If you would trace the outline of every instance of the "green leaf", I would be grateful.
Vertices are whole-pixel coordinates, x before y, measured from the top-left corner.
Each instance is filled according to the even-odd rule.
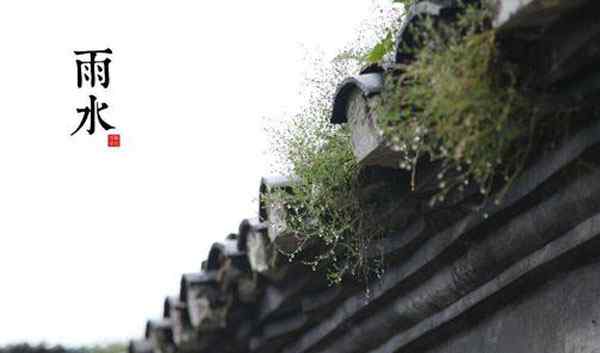
[[[394,50],[394,42],[392,33],[388,30],[386,37],[374,46],[374,47],[366,56],[366,61],[370,63],[376,63],[382,60],[386,55]]]

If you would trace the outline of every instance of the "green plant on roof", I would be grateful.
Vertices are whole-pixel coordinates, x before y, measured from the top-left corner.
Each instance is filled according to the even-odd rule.
[[[328,71],[319,73],[319,83],[308,103],[300,113],[291,118],[287,124],[271,133],[274,139],[274,151],[290,168],[289,173],[293,174],[297,182],[292,185],[290,193],[283,191],[276,191],[266,197],[275,202],[283,202],[287,208],[287,227],[302,238],[301,244],[294,252],[284,254],[292,261],[300,261],[316,270],[324,270],[331,283],[340,283],[345,276],[352,275],[364,279],[373,272],[374,260],[368,260],[366,253],[370,239],[378,235],[375,225],[370,225],[364,209],[360,207],[357,195],[358,164],[353,154],[349,131],[347,127],[340,127],[330,124],[330,103],[336,84],[351,71],[355,69],[354,65],[345,61],[336,61],[331,65],[326,67]]]
[[[465,6],[456,20],[447,24],[425,20],[414,34],[419,44],[413,53],[414,61],[407,65],[398,65],[386,74],[383,92],[369,103],[376,109],[379,128],[392,149],[402,153],[398,166],[414,172],[419,159],[425,158],[441,162],[442,168],[439,172],[439,190],[432,200],[432,204],[443,200],[451,190],[462,191],[466,185],[476,185],[485,196],[497,191],[498,180],[504,180],[504,192],[526,163],[531,146],[567,121],[568,115],[558,110],[549,115],[547,107],[523,93],[518,70],[502,57],[497,47],[496,34],[490,25],[491,11],[487,6]],[[323,269],[332,283],[340,283],[348,274],[365,279],[380,275],[383,267],[381,256],[373,256],[372,242],[391,229],[373,221],[373,210],[358,201],[358,181],[360,168],[352,152],[349,127],[336,127],[329,124],[332,94],[337,84],[357,67],[346,60],[340,60],[319,75],[309,104],[282,129],[274,132],[274,152],[286,162],[298,182],[292,186],[292,193],[277,192],[269,196],[284,202],[288,208],[287,224],[302,240],[300,247],[288,255],[291,261],[300,261],[316,269]],[[392,35],[388,35],[365,56],[345,55],[340,59],[370,57],[371,61],[377,61],[394,47]],[[500,200],[502,191],[493,195]]]
[[[521,92],[518,70],[506,60],[502,60],[498,50],[495,31],[490,28],[491,11],[489,7],[470,5],[464,7],[463,13],[451,24],[435,24],[429,18],[414,34],[418,39],[420,49],[414,52],[415,60],[409,65],[398,67],[398,73],[387,75],[383,94],[378,98],[378,123],[386,139],[394,150],[403,152],[404,158],[400,163],[401,168],[414,170],[418,158],[423,157],[443,161],[443,167],[438,176],[440,191],[431,202],[443,201],[450,190],[462,190],[471,183],[479,185],[482,194],[488,195],[499,178],[509,182],[518,174],[527,159],[530,148],[541,125],[562,123],[561,114],[557,113],[544,122],[540,121],[542,106]],[[501,200],[502,192],[496,195],[497,203]],[[504,191],[510,186],[507,182]]]

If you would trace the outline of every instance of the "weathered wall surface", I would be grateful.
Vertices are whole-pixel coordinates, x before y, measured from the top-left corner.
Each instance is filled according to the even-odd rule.
[[[482,318],[475,314],[463,316],[461,324],[452,327],[454,333],[445,338],[438,337],[432,344],[437,346],[424,351],[431,353],[490,353],[501,352],[520,353],[543,352],[566,353],[600,353],[600,258],[596,258],[595,262],[557,275],[546,283],[534,289],[530,288],[498,311],[489,316]]]

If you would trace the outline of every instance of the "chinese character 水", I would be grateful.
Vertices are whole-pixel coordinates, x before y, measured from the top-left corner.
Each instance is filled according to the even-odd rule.
[[[93,95],[90,95],[90,105],[84,108],[77,108],[77,113],[83,113],[83,115],[80,123],[76,130],[71,133],[71,136],[78,132],[81,129],[88,119],[90,120],[89,124],[89,128],[87,130],[90,135],[94,133],[95,129],[95,122],[97,117],[98,123],[106,130],[114,129],[114,126],[111,125],[104,121],[100,115],[100,112],[108,108],[108,104],[104,102],[100,104],[97,102],[97,98]]]

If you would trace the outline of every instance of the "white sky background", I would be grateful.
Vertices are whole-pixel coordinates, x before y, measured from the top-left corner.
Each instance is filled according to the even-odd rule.
[[[263,117],[293,110],[300,102],[305,48],[321,47],[330,55],[354,36],[354,30],[372,6],[371,0],[235,1],[24,1],[3,1],[0,5],[0,286],[0,344],[21,341],[78,344],[103,342],[142,336],[146,318],[160,316],[164,296],[177,293],[181,273],[197,271],[211,244],[236,230],[242,218],[255,217],[259,178],[270,171]],[[104,49],[113,49],[109,90],[77,88],[74,50]],[[123,146],[119,149],[106,148],[106,132],[99,127],[91,137],[83,129],[74,136],[68,136],[81,121],[74,108],[86,106],[90,92],[109,104],[102,117],[118,128]]]

